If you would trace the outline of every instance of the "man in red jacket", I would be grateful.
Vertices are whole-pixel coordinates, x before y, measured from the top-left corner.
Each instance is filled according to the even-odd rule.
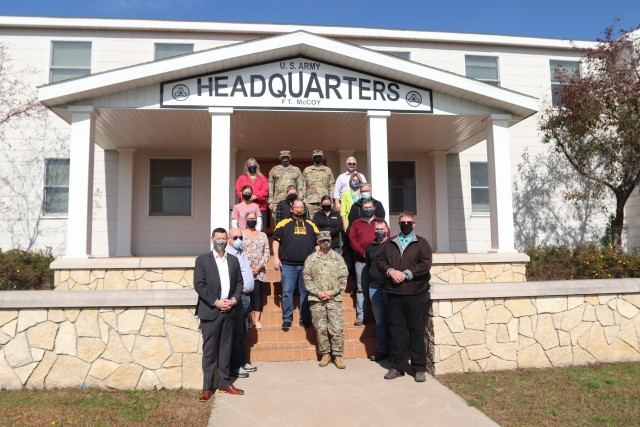
[[[376,263],[381,273],[386,275],[384,290],[387,294],[387,310],[389,326],[389,341],[391,353],[390,362],[391,367],[384,378],[390,380],[404,375],[406,365],[410,351],[411,364],[414,370],[416,382],[426,382],[426,355],[424,317],[427,306],[431,263],[432,265],[432,249],[425,239],[416,235],[413,229],[415,223],[413,213],[404,211],[399,218],[401,233],[385,242],[381,247],[376,258]]]

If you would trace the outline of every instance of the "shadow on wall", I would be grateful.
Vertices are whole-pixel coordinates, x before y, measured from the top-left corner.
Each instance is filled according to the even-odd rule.
[[[447,167],[449,223],[450,243],[450,252],[468,252],[467,237],[463,193],[463,187],[460,160],[460,155],[447,155]]]
[[[522,156],[522,162],[518,165],[513,187],[514,230],[516,248],[523,249],[530,246],[554,245],[559,244],[573,246],[582,243],[598,242],[603,234],[606,226],[605,203],[597,199],[589,182],[580,178],[560,153],[547,152],[532,157],[526,148]]]

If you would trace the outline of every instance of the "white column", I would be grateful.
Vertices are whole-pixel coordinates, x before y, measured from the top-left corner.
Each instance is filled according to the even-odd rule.
[[[133,164],[135,149],[131,148],[118,149],[118,198],[117,221],[116,250],[116,256],[132,256],[132,212],[133,190]]]
[[[69,205],[66,258],[88,258],[91,254],[93,191],[94,167],[94,139],[95,121],[94,108],[90,106],[74,106],[67,108],[71,114],[70,162],[69,183]]]
[[[230,215],[229,210],[229,192],[234,190],[230,181],[231,143],[231,114],[233,114],[233,108],[215,108],[211,107],[209,110],[212,122],[211,145],[211,180],[210,203],[211,209],[209,234],[214,229],[218,227],[228,227]]]
[[[490,205],[491,251],[496,252],[515,252],[514,239],[511,164],[508,128],[508,122],[511,118],[511,115],[495,114],[490,116],[487,126],[487,152]]]
[[[382,203],[386,211],[386,215],[385,219],[389,222],[389,211],[388,160],[387,127],[387,119],[390,115],[390,111],[368,111],[367,146],[368,170],[367,178],[372,186],[372,192],[375,198]]]
[[[436,237],[436,252],[448,252],[450,239],[449,232],[448,186],[447,173],[447,163],[446,152],[436,152],[433,154],[434,166],[434,201],[435,209],[434,234]]]
[[[229,175],[230,182],[230,189],[228,201],[230,206],[236,205],[238,199],[235,192],[235,183],[238,176],[236,164],[237,162],[237,153],[238,151],[236,147],[230,148],[230,177]],[[229,227],[231,227],[231,221],[229,215]]]

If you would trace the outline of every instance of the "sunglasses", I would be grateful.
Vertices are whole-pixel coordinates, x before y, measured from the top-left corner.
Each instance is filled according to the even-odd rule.
[[[411,225],[415,223],[414,221],[400,221],[399,224],[402,225]]]
[[[229,237],[233,240],[237,240],[238,239],[243,240],[243,237],[241,236],[235,236]]]
[[[358,164],[354,163],[347,163],[348,166],[355,166]]]

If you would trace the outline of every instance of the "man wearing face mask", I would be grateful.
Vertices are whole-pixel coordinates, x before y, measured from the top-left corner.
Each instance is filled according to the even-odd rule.
[[[249,259],[243,248],[243,238],[241,229],[237,228],[231,228],[229,232],[229,238],[228,243],[225,249],[226,253],[235,256],[239,262],[243,279],[243,291],[239,303],[238,312],[234,324],[232,349],[230,363],[230,371],[232,376],[243,378],[249,376],[249,372],[254,372],[258,368],[246,362],[245,347],[245,339],[248,327],[247,321],[247,317],[250,307],[250,296],[254,288],[254,279]]]
[[[298,200],[298,194],[296,186],[290,185],[287,190],[286,198],[278,203],[274,212],[274,217],[276,224],[282,220],[292,217],[292,207],[295,200]],[[306,203],[304,204],[305,216],[305,220],[310,218],[308,209]]]
[[[349,240],[355,255],[356,289],[356,310],[357,318],[355,323],[356,327],[362,325],[366,320],[369,305],[368,290],[363,286],[362,279],[362,273],[365,266],[365,251],[368,245],[375,240],[375,212],[373,201],[370,199],[363,202],[362,216],[351,224],[349,234]]]
[[[376,218],[385,218],[386,214],[385,208],[381,202],[372,197],[372,189],[371,184],[367,183],[363,183],[361,187],[361,199],[353,203],[350,211],[348,217],[348,222],[352,223],[362,216],[362,206],[363,202],[368,200],[372,200],[374,204],[375,214]]]
[[[340,369],[346,369],[342,359],[344,347],[343,320],[342,311],[342,299],[341,292],[345,291],[348,275],[348,271],[342,257],[331,249],[331,235],[329,231],[319,231],[318,236],[319,250],[308,256],[304,264],[303,274],[309,295],[310,308],[313,325],[316,331],[317,337],[318,352],[321,356],[319,367],[326,367],[331,360],[331,356],[336,367]]]
[[[282,301],[282,330],[287,331],[292,327],[293,309],[293,294],[297,283],[299,289],[300,301],[300,325],[307,328],[311,326],[311,315],[309,309],[308,297],[302,273],[305,259],[316,250],[318,228],[313,222],[305,218],[304,204],[302,200],[294,200],[292,208],[292,218],[285,219],[279,222],[274,230],[272,247],[273,255],[273,266],[276,271],[281,269]]]
[[[323,196],[333,194],[335,181],[331,169],[323,165],[323,151],[314,149],[312,157],[314,164],[305,168],[303,172],[303,176],[306,188],[305,198],[305,202],[308,207],[310,216],[313,217],[320,208],[321,199]]]
[[[416,235],[413,229],[415,224],[413,213],[405,211],[399,217],[400,234],[390,239],[382,245],[376,257],[376,264],[379,270],[385,274],[384,290],[387,294],[387,309],[389,328],[389,343],[391,352],[390,363],[391,367],[384,378],[390,380],[403,376],[409,355],[415,375],[415,382],[426,382],[426,348],[424,340],[424,317],[427,306],[431,263],[432,265],[432,249],[425,239]]]
[[[268,183],[269,189],[269,194],[268,201],[270,210],[274,213],[278,203],[286,198],[287,188],[293,184],[296,188],[298,197],[303,200],[305,193],[305,183],[299,168],[290,164],[291,158],[290,150],[284,150],[280,152],[280,165],[275,166],[270,170]],[[276,223],[279,221],[276,218]]]
[[[220,392],[238,395],[245,394],[242,390],[236,388],[230,381],[230,357],[232,345],[233,329],[235,317],[243,315],[236,305],[240,300],[244,283],[240,265],[236,257],[225,252],[227,244],[227,231],[223,228],[217,228],[213,230],[211,239],[213,246],[212,251],[197,258],[194,269],[194,288],[198,295],[198,301],[195,314],[199,317],[202,334],[203,346],[202,366],[203,370],[203,390],[199,400],[202,402],[210,400],[216,386]]]

